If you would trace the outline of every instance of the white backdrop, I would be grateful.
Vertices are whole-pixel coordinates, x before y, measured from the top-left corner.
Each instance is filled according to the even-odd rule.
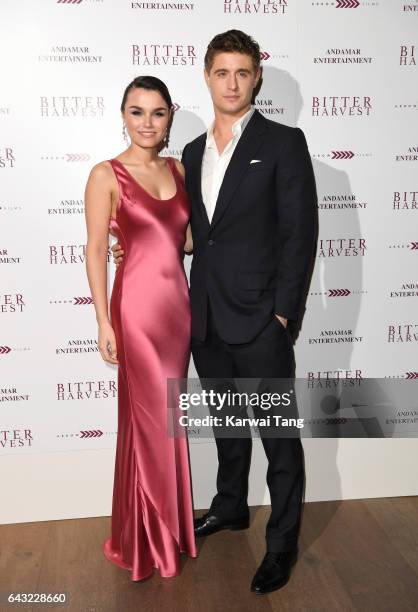
[[[320,239],[304,324],[296,346],[297,376],[314,380],[321,376],[417,378],[418,152],[418,1],[383,0],[379,2],[284,0],[198,0],[194,2],[134,2],[126,0],[5,0],[1,3],[0,48],[2,84],[0,96],[0,371],[0,451],[3,467],[2,486],[10,493],[1,518],[5,522],[109,513],[117,412],[116,369],[103,363],[97,351],[95,318],[85,272],[84,186],[91,167],[99,161],[117,156],[124,148],[119,108],[124,88],[136,75],[153,74],[166,81],[177,109],[167,154],[180,158],[184,144],[204,131],[212,118],[211,101],[203,79],[203,59],[207,43],[217,33],[235,27],[257,38],[263,51],[263,84],[256,105],[268,118],[304,129],[314,165],[319,197]],[[418,458],[415,440],[305,440],[308,480],[307,499],[321,499],[417,493],[409,465]],[[206,507],[213,493],[216,463],[213,444],[191,444],[196,507]],[[256,442],[251,503],[266,501],[264,459]],[[30,489],[32,509],[21,503]],[[390,452],[392,465],[381,465]],[[47,493],[37,496],[41,485]],[[110,261],[110,283],[114,271]]]

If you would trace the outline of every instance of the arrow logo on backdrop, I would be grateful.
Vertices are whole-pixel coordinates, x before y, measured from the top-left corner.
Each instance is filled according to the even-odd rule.
[[[418,372],[407,372],[405,377],[407,378],[405,379],[418,379]]]
[[[100,430],[83,430],[85,431],[80,431],[80,437],[82,438],[101,437],[103,434],[104,433]]]
[[[261,60],[265,61],[269,59],[271,57],[269,53],[265,51],[261,51],[263,52],[260,52],[260,56]]]
[[[357,8],[360,4],[361,3],[357,0],[336,0],[336,8]]]
[[[0,346],[0,354],[8,354],[12,349],[10,347],[6,346]]]
[[[74,4],[79,4],[84,0],[57,0],[57,3]]]
[[[354,153],[351,151],[332,151],[332,159],[351,159],[354,157]]]
[[[335,297],[346,296],[350,295],[351,291],[347,289],[330,289],[328,295],[330,297]]]
[[[71,153],[67,153],[66,156],[67,157],[66,161],[86,161],[90,159],[90,155],[88,154]]]
[[[93,302],[93,301],[92,297],[74,297],[74,305],[79,305],[92,304]]]
[[[418,250],[418,242],[412,242],[411,245],[411,250]]]

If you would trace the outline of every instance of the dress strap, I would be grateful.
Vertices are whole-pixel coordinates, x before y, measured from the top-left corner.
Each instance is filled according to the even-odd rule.
[[[180,182],[183,186],[184,182],[184,178],[180,172],[177,166],[173,157],[171,157],[167,156],[166,159],[168,164],[176,180],[180,180]]]
[[[116,178],[118,184],[119,190],[119,197],[120,199],[125,196],[129,189],[131,184],[134,179],[119,160],[113,158],[108,160],[112,168]]]

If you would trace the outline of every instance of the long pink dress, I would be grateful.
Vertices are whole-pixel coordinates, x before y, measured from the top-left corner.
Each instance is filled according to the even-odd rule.
[[[137,581],[150,576],[156,567],[164,578],[180,573],[180,552],[193,557],[197,555],[194,535],[190,473],[187,437],[170,437],[167,425],[167,378],[186,378],[190,354],[190,313],[188,287],[182,260],[186,229],[190,215],[190,204],[182,178],[172,158],[165,158],[177,185],[176,195],[166,201],[150,196],[116,158],[110,161],[118,182],[120,198],[115,219],[111,219],[111,226],[124,250],[124,258],[116,272],[110,304],[111,322],[116,335],[118,354],[118,429],[114,481],[111,537],[104,542],[103,551],[107,559],[123,568],[131,570],[131,579]]]

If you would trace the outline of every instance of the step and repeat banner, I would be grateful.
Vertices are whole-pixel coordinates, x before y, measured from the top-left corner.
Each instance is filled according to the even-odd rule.
[[[320,233],[316,261],[302,329],[296,344],[297,375],[315,386],[336,378],[359,380],[366,377],[418,378],[418,0],[338,1],[321,2],[304,0],[197,0],[193,2],[134,2],[130,0],[3,0],[0,9],[1,92],[0,97],[0,454],[113,448],[117,437],[117,370],[101,361],[97,346],[97,326],[85,271],[84,187],[92,165],[118,155],[125,147],[119,109],[124,88],[136,75],[151,74],[163,79],[169,87],[176,109],[170,144],[164,154],[180,158],[184,145],[206,130],[212,119],[211,100],[203,78],[203,59],[208,42],[215,34],[233,28],[243,29],[260,43],[263,60],[263,84],[255,105],[267,118],[304,129],[317,178]],[[109,292],[115,269],[109,254]]]

